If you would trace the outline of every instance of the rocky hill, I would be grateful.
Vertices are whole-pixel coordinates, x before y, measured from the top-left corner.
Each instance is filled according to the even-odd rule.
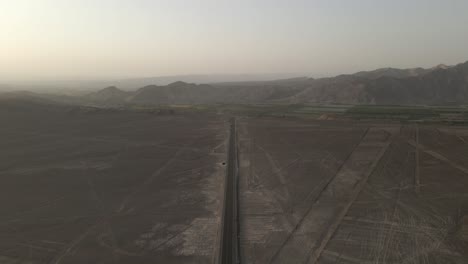
[[[372,104],[461,104],[468,103],[468,62],[450,67],[441,65],[428,69],[421,68],[402,70],[390,68],[380,69],[373,71],[320,79],[300,78],[260,82],[239,82],[208,84],[197,84],[182,82],[175,82],[165,86],[149,85],[132,92],[122,91],[115,87],[109,87],[80,98],[82,102],[107,105],[126,104],[142,104],[146,105],[171,104],[255,103],[278,103],[285,104],[308,103]]]
[[[130,92],[123,91],[114,86],[112,86],[103,89],[99,91],[86,95],[82,98],[86,101],[95,102],[93,103],[110,104],[121,104],[128,100],[126,99],[134,93]]]

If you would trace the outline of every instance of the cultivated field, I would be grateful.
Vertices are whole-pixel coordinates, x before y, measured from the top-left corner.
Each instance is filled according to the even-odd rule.
[[[105,110],[88,111],[57,107],[33,109],[9,107],[4,103],[0,109],[0,263],[57,263],[212,263],[217,255],[224,179],[228,125],[225,120],[214,116],[184,115],[161,115]]]
[[[389,124],[349,121],[321,121],[272,118],[248,118],[239,122],[238,134],[240,163],[240,190],[241,252],[245,263],[468,263],[467,219],[468,215],[468,129],[460,128]]]

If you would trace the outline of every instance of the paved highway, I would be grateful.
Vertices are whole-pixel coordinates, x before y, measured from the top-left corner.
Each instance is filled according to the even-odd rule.
[[[229,144],[226,179],[223,219],[223,229],[221,250],[220,263],[225,264],[240,263],[239,252],[239,246],[238,233],[239,228],[238,219],[238,209],[237,205],[238,201],[237,197],[238,175],[237,143],[236,140],[236,123],[235,118],[231,118],[230,123],[230,133]]]

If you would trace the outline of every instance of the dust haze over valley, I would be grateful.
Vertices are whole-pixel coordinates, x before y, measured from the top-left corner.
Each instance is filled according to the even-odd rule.
[[[136,79],[119,81],[107,81],[111,86],[95,91],[91,87],[97,83],[87,83],[91,86],[72,89],[47,89],[41,93],[30,92],[28,96],[46,98],[59,102],[105,106],[141,105],[214,104],[325,104],[430,105],[466,104],[468,100],[468,61],[451,67],[441,64],[428,69],[420,68],[406,69],[384,68],[371,71],[364,71],[353,74],[345,74],[327,78],[316,78],[299,77],[284,79],[262,80],[255,80],[256,76],[244,77],[243,81],[231,81],[204,83],[205,80],[232,80],[243,76],[189,76]],[[172,81],[178,78],[196,82]],[[161,85],[152,84],[137,86],[149,82],[155,82]],[[5,95],[15,95],[13,90]],[[120,85],[124,88],[120,88],[112,84]]]
[[[36,1],[30,0],[0,1],[0,197],[0,264],[63,264],[104,263],[137,264],[141,263],[300,264],[372,264],[468,264],[468,52],[468,2],[460,0],[370,1],[318,0],[160,1],[132,0],[92,1],[52,0]]]

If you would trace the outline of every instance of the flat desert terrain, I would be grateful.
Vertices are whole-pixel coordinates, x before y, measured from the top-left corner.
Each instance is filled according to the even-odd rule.
[[[117,111],[85,111],[61,108],[30,109],[3,104],[0,108],[0,228],[0,263],[51,263],[56,264],[77,263],[212,263],[217,255],[225,170],[227,127],[225,119],[193,115],[163,115]]]
[[[351,263],[392,263],[457,264],[468,263],[468,127],[391,122],[264,117],[237,117],[235,122],[230,122],[230,116],[206,113],[149,112],[53,106],[42,107],[16,104],[0,104],[0,264],[165,263],[218,263],[223,241],[237,242],[236,234],[223,234],[224,223],[238,226],[241,263]],[[233,188],[229,197],[233,211],[223,220],[227,174]]]
[[[324,121],[272,118],[246,118],[238,122],[240,189],[241,253],[245,263],[468,263],[467,219],[468,215],[468,129],[454,127],[389,124],[349,121]]]

